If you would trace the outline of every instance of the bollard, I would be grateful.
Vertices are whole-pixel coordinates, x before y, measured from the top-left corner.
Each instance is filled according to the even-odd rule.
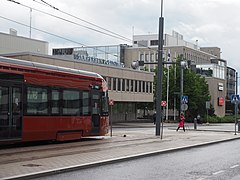
[[[238,120],[238,132],[240,132],[240,120]]]
[[[194,130],[198,129],[197,128],[197,118],[194,118]]]

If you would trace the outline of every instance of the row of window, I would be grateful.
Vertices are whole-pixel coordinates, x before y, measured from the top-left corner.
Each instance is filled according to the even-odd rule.
[[[137,80],[126,79],[111,77],[105,77],[106,80],[108,84],[108,89],[114,91],[129,92],[152,93],[153,93],[153,82]]]
[[[196,65],[197,70],[197,74],[198,73],[202,75],[204,75],[208,77],[213,77],[223,79],[225,79],[225,68],[222,66],[220,66],[216,64],[207,64],[205,65]]]
[[[59,89],[50,89],[46,87],[27,87],[27,108],[26,113],[30,115],[49,115],[47,114],[56,115],[89,115],[90,113],[90,92],[77,90]],[[97,109],[99,112],[99,107]]]

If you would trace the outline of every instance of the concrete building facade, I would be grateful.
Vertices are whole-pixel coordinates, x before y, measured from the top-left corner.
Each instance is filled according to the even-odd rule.
[[[184,40],[182,35],[174,31],[173,30],[172,35],[165,34],[164,38],[163,57],[166,62],[169,52],[170,54],[171,61],[175,61],[178,56],[182,55],[184,60],[189,60],[195,64],[196,64],[197,68],[204,69],[206,68],[211,70],[212,74],[208,76],[201,74],[206,77],[206,80],[209,87],[209,91],[211,96],[211,103],[215,110],[215,114],[221,117],[225,116],[225,102],[227,94],[227,61],[221,59],[221,49],[217,47],[198,47],[198,41],[195,42],[195,44],[188,42]],[[126,67],[130,67],[133,60],[140,60],[146,62],[156,62],[158,58],[158,34],[152,34],[148,35],[139,35],[133,36],[133,46],[126,47],[124,55],[125,55],[124,62]],[[146,64],[145,67],[142,67],[139,69],[148,71],[153,72],[156,66],[151,64]],[[204,71],[205,73],[208,71]]]
[[[32,52],[42,54],[48,54],[48,42],[44,41],[36,40],[37,39],[32,39],[20,36],[17,35],[17,31],[11,28],[9,34],[4,33],[0,33],[0,54],[7,53],[26,52]]]
[[[110,46],[79,47],[67,48],[59,48],[53,49],[53,56],[47,55],[48,43],[43,41],[34,40],[29,38],[19,37],[15,34],[6,34],[0,33],[1,44],[0,53],[8,57],[61,66],[96,72],[103,76],[108,83],[109,89],[109,97],[115,101],[113,110],[116,117],[119,121],[133,120],[140,116],[137,112],[137,103],[153,103],[153,94],[154,70],[157,65],[147,65],[134,71],[131,67],[132,61],[141,60],[145,62],[156,62],[158,57],[158,34],[142,35],[133,36],[133,45],[127,45],[125,44]],[[217,47],[198,47],[198,41],[191,43],[184,40],[182,35],[173,30],[172,35],[164,34],[164,40],[163,57],[165,61],[170,52],[172,62],[181,54],[185,60],[190,60],[196,64],[198,68],[203,68],[209,66],[215,73],[215,69],[222,69],[221,77],[217,76],[205,76],[209,87],[210,94],[212,98],[211,102],[215,110],[217,116],[225,116],[225,104],[218,103],[226,98],[228,90],[235,88],[232,81],[227,83],[228,76],[227,73],[227,61],[221,59],[221,49]]]

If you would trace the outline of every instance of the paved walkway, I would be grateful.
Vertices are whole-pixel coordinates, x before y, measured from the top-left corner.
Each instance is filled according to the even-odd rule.
[[[61,171],[68,171],[90,166],[95,166],[115,161],[119,161],[125,159],[134,158],[177,150],[209,144],[237,139],[240,139],[240,134],[235,135],[235,131],[234,124],[217,124],[208,126],[204,125],[199,126],[197,131],[193,130],[193,124],[186,124],[187,128],[186,132],[181,131],[175,132],[177,124],[164,124],[164,129],[162,139],[159,136],[155,137],[155,126],[150,123],[133,123],[121,124],[123,123],[114,125],[112,137],[106,136],[102,140],[87,142],[76,142],[80,144],[71,148],[71,153],[64,151],[69,151],[69,149],[61,149],[61,154],[58,156],[50,156],[49,153],[57,153],[50,151],[43,151],[42,158],[37,158],[33,160],[24,157],[28,154],[19,154],[14,158],[22,158],[22,160],[14,162],[10,160],[12,157],[5,157],[6,163],[0,164],[0,179],[23,179],[36,177],[60,172]],[[37,145],[31,155],[32,157],[36,157],[38,154],[36,148],[42,149],[43,147]],[[70,143],[65,144],[59,144],[49,145],[55,148],[65,145],[73,145]],[[12,150],[8,150],[0,150],[0,155]],[[128,127],[134,127],[133,131]],[[92,143],[88,145],[85,143]],[[74,151],[80,153],[73,153]]]

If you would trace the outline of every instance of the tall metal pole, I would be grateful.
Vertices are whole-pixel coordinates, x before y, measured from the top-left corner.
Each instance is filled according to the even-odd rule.
[[[238,72],[236,72],[236,95],[238,95]]]
[[[174,95],[174,122],[176,119],[176,95]],[[174,69],[175,67],[174,74],[174,87],[176,87],[176,64],[173,66],[175,66]],[[176,61],[176,53],[175,55],[175,63]]]
[[[183,70],[184,68],[182,64],[180,66],[181,71],[180,78],[180,114],[182,111],[182,103],[183,89]]]
[[[238,101],[237,103],[236,97],[238,93],[238,86],[237,88],[238,84],[238,72],[236,72],[236,81],[235,86],[236,84],[235,97],[235,102],[234,100],[235,106],[235,136],[236,134],[237,117],[237,115],[238,111],[237,113],[238,107],[237,109],[238,105]]]
[[[162,74],[163,64],[162,60],[163,52],[163,34],[164,18],[162,17],[163,7],[163,0],[161,0],[161,17],[159,18],[159,22],[158,47],[158,63],[157,80],[157,88],[156,111],[156,136],[160,136],[160,132],[162,119],[162,111],[161,107],[162,95]]]

